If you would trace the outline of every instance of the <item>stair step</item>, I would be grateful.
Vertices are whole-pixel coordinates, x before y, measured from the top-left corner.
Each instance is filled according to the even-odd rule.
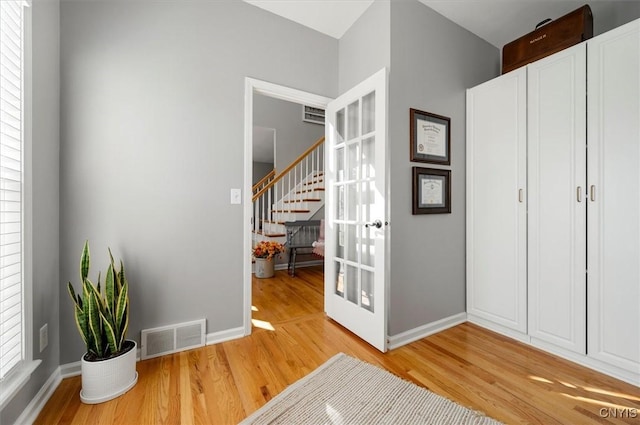
[[[261,220],[262,223],[269,224],[275,224],[284,225],[285,223],[285,221],[277,221],[265,220]]]
[[[262,235],[268,237],[285,237],[286,235],[287,234],[281,233],[266,233],[263,231],[253,231],[253,233]],[[284,224],[282,223],[277,223],[280,224]]]
[[[304,198],[300,200],[285,200],[282,202],[287,203],[306,202],[321,202],[322,200],[318,198]]]
[[[304,193],[316,191],[325,191],[325,188],[316,188],[312,189],[307,189],[294,192],[298,194],[300,193]]]
[[[304,183],[304,185],[310,185],[318,183],[321,183],[325,180],[323,179],[319,179],[310,181]]]
[[[293,209],[291,210],[272,210],[272,213],[308,213],[311,211],[307,209],[307,210],[300,209],[296,210],[297,209]]]

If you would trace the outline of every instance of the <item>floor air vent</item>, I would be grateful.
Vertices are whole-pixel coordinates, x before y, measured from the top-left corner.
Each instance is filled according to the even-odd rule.
[[[142,360],[182,351],[206,345],[205,344],[205,333],[206,319],[150,329],[141,331],[141,358]]]

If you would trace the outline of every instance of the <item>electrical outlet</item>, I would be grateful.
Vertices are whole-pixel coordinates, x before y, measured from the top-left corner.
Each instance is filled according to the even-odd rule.
[[[39,335],[40,337],[40,352],[41,352],[47,347],[48,343],[48,324],[44,324],[40,329]]]

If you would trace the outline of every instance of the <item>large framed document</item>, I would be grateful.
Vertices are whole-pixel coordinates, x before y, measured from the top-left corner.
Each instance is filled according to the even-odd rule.
[[[410,161],[430,163],[446,165],[450,165],[451,161],[450,156],[450,118],[410,108]]]
[[[425,214],[451,213],[451,171],[447,170],[413,167],[413,180],[412,215]]]

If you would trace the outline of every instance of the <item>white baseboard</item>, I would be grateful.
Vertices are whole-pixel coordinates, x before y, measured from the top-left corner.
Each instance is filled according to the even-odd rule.
[[[205,345],[210,345],[219,343],[231,340],[240,338],[245,336],[244,327],[240,327],[234,328],[217,332],[211,333],[206,335],[206,340]]]
[[[57,367],[54,371],[31,401],[25,408],[19,417],[16,419],[15,424],[25,424],[32,425],[41,411],[54,392],[62,381],[61,368]]]
[[[623,381],[635,386],[640,386],[640,371],[634,372],[626,370],[582,354],[575,353],[547,342],[531,337],[531,345],[544,351],[556,355],[565,359],[589,368]]]
[[[390,337],[388,339],[388,349],[395,349],[428,336],[463,323],[467,321],[467,313],[460,313],[455,315],[427,324],[421,326]]]
[[[474,324],[505,336],[527,344],[531,344],[531,338],[525,333],[512,329],[500,324],[497,324],[491,321],[481,317],[468,313],[468,321]]]
[[[60,371],[62,379],[81,375],[81,361],[64,364],[60,366]]]

